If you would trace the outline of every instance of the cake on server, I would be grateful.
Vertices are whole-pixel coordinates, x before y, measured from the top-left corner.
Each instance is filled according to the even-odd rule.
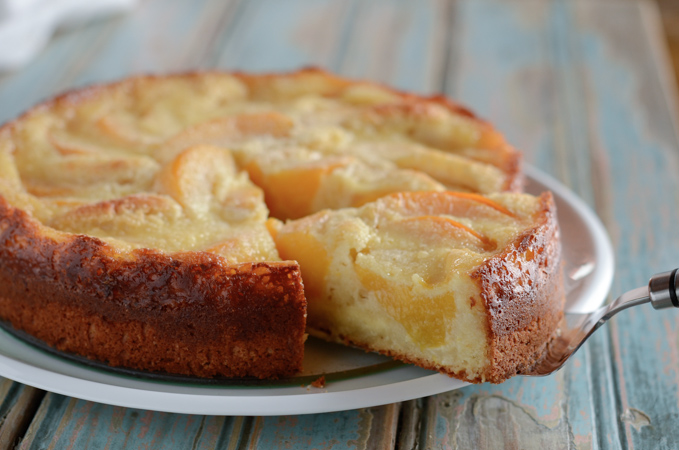
[[[300,262],[308,304],[308,329],[313,335],[379,352],[472,382],[501,382],[529,365],[543,348],[562,316],[560,269],[558,235],[551,193],[537,197],[521,194],[495,194],[485,197],[474,194],[451,192],[405,192],[386,196],[357,209],[328,210],[288,223],[279,230],[276,239],[281,257]]]
[[[371,83],[340,78],[311,68],[288,74],[257,75],[213,72],[155,77],[138,77],[68,93],[38,106],[0,129],[0,319],[58,349],[116,366],[201,377],[289,377],[301,369],[306,328],[314,334],[375,350],[472,381],[501,381],[530,363],[555,330],[562,306],[558,232],[552,198],[514,194],[521,189],[520,155],[493,128],[463,108],[441,98],[422,98]],[[374,311],[373,323],[350,325],[358,311]]]

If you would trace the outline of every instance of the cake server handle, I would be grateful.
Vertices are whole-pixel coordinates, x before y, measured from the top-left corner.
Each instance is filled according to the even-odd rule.
[[[679,269],[674,269],[674,270],[654,275],[649,282],[649,295],[652,306],[656,309],[662,309],[670,307],[675,307],[679,308],[679,284],[677,278],[679,275]]]
[[[679,269],[675,269],[670,271],[659,273],[651,277],[647,286],[633,289],[625,293],[605,308],[605,311],[600,320],[602,324],[619,312],[631,307],[643,304],[650,302],[654,309],[662,309],[671,307],[675,307],[679,308],[679,302],[677,277],[679,274]]]

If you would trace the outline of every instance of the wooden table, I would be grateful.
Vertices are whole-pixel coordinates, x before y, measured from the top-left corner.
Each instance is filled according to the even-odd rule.
[[[452,1],[346,0],[151,0],[143,2],[134,13],[59,33],[39,58],[19,72],[0,77],[0,122],[10,119],[31,105],[65,89],[139,73],[211,68],[268,71],[318,65],[348,76],[369,78],[421,93],[444,93],[461,101],[498,126],[525,155],[525,160],[562,181],[597,212],[612,238],[616,254],[613,296],[646,283],[650,275],[679,266],[679,143],[676,90],[656,3],[611,1],[465,0]],[[399,404],[317,415],[266,417],[193,416],[114,407],[48,393],[7,380],[0,381],[0,446],[25,448],[165,448],[292,449],[604,448],[679,449],[679,310],[656,311],[644,305],[622,313],[601,329],[559,373],[546,378],[515,378],[499,386],[484,384]]]

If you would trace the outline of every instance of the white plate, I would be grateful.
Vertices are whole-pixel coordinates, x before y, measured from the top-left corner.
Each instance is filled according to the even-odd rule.
[[[0,375],[45,390],[92,401],[121,406],[180,413],[220,415],[274,415],[319,413],[361,408],[408,400],[464,387],[465,383],[434,372],[394,362],[388,358],[332,344],[311,340],[307,345],[304,365],[307,372],[300,377],[286,383],[235,384],[212,386],[187,383],[151,381],[108,372],[76,363],[38,349],[0,330]],[[532,168],[527,168],[528,192],[535,193],[550,189],[555,195],[562,234],[567,284],[567,310],[591,311],[604,302],[612,281],[613,269],[613,251],[608,237],[600,222],[587,206],[565,187],[546,175]],[[315,376],[324,373],[328,381],[324,389],[307,386]]]

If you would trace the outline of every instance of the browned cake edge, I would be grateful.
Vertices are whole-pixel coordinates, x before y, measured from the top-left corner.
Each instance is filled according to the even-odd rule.
[[[540,196],[540,208],[533,218],[537,225],[518,236],[505,252],[492,258],[476,269],[470,276],[481,289],[481,296],[486,306],[490,339],[489,358],[491,363],[484,376],[486,381],[499,383],[519,373],[533,364],[557,329],[562,319],[565,299],[562,270],[560,237],[553,195],[547,191]]]
[[[263,262],[228,265],[224,258],[204,252],[188,252],[171,254],[145,249],[121,252],[97,238],[56,232],[43,226],[23,211],[11,206],[0,195],[0,318],[57,349],[105,362],[112,366],[204,377],[242,377],[275,378],[291,376],[301,370],[306,314],[306,304],[299,268],[295,262]]]
[[[328,329],[309,329],[309,333],[324,339],[339,342],[369,351],[374,351],[426,369],[435,370],[455,378],[474,383],[488,382],[500,383],[532,366],[542,353],[543,349],[557,330],[563,316],[564,300],[560,237],[552,193],[546,192],[540,196],[540,208],[533,218],[536,225],[515,238],[506,251],[489,259],[469,275],[478,285],[488,313],[489,357],[490,364],[481,376],[473,376],[465,371],[456,372],[427,360],[383,349],[379,349],[361,342],[356,342],[345,336],[338,336]],[[533,256],[529,257],[526,253],[530,248]]]

